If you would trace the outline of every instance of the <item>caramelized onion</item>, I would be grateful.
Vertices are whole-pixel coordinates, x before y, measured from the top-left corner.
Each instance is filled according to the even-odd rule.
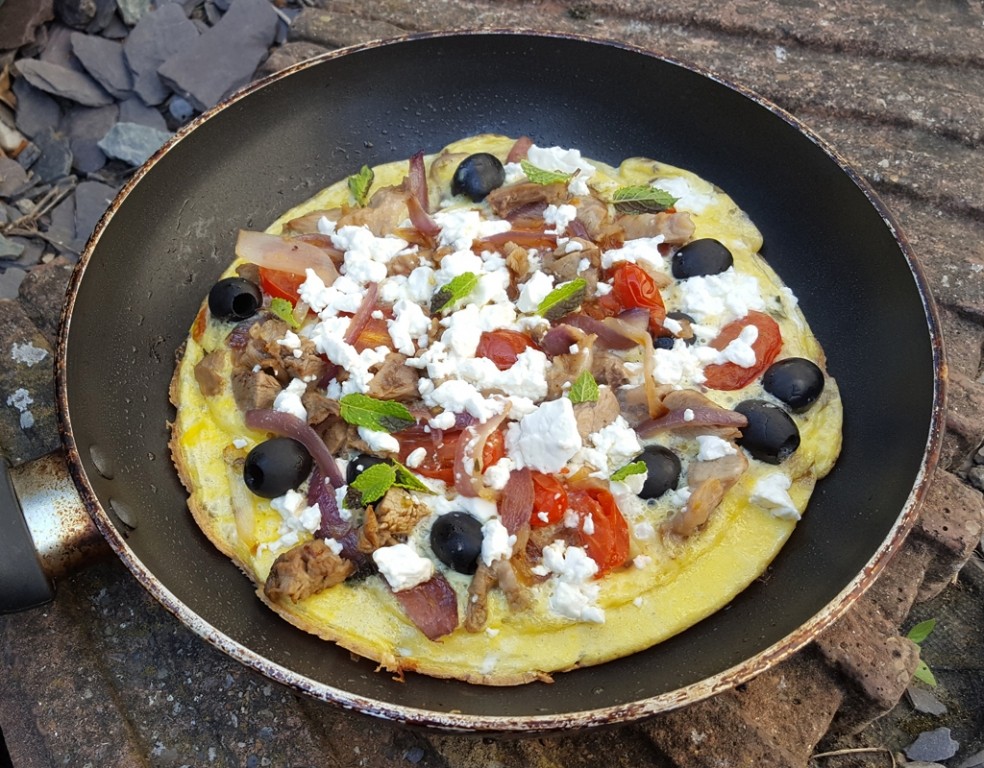
[[[644,439],[652,437],[661,432],[692,428],[705,429],[709,427],[731,427],[739,429],[747,426],[747,418],[738,412],[724,408],[694,407],[689,409],[672,410],[657,418],[652,418],[642,423],[636,427],[637,434]],[[684,417],[688,410],[690,419]]]
[[[624,332],[620,321],[613,318],[606,318],[606,320],[614,320],[613,324],[594,319],[585,314],[577,313],[562,318],[561,323],[575,327],[585,332],[596,335],[598,344],[604,348],[618,350],[626,350],[637,346],[638,342]]]
[[[498,511],[502,524],[510,534],[515,534],[523,526],[529,524],[534,504],[534,486],[531,471],[527,468],[512,471],[499,499],[498,506]]]
[[[516,140],[509,152],[506,159],[506,163],[517,163],[526,158],[528,153],[529,148],[534,144],[530,137],[524,135]]]
[[[416,230],[427,239],[434,240],[440,233],[441,229],[425,210],[421,202],[417,199],[416,195],[410,194],[407,198],[408,211],[411,223]]]
[[[334,488],[345,486],[345,481],[335,460],[317,433],[305,422],[291,414],[268,409],[254,409],[245,412],[244,419],[246,426],[252,429],[269,431],[280,436],[289,437],[298,441],[308,450],[317,466]]]
[[[368,283],[365,295],[357,311],[351,320],[343,340],[348,344],[352,345],[362,332],[370,319],[373,311],[377,309],[378,287],[378,283]]]
[[[238,257],[262,267],[269,269],[303,275],[308,268],[312,269],[327,285],[331,285],[339,275],[329,254],[321,248],[299,240],[290,239],[258,232],[240,230],[237,240],[235,251]]]
[[[435,640],[455,630],[459,624],[457,595],[443,574],[436,572],[434,576],[427,581],[410,588],[392,592],[407,616],[429,640]]]
[[[428,187],[424,162],[424,154],[422,149],[412,156],[409,161],[409,173],[407,178],[410,194],[415,197],[424,211],[429,211]]]

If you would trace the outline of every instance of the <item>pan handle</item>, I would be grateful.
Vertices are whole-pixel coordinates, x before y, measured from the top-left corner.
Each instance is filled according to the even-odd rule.
[[[54,582],[58,578],[110,552],[109,547],[93,522],[71,478],[65,457],[61,452],[55,452],[14,468],[0,457],[0,614],[24,610],[49,602],[54,596]]]

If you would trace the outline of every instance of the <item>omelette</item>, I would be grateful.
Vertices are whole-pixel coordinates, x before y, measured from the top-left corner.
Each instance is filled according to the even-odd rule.
[[[625,657],[677,634],[722,608],[766,570],[806,510],[814,486],[835,464],[841,443],[842,409],[838,388],[795,297],[759,254],[763,237],[728,194],[686,170],[639,157],[614,166],[583,157],[579,150],[484,134],[402,161],[359,169],[278,218],[265,232],[240,231],[229,268],[205,298],[179,356],[169,395],[176,409],[169,446],[194,519],[209,539],[255,583],[258,597],[287,621],[370,660],[398,677],[411,672],[493,686],[551,680],[555,673]]]

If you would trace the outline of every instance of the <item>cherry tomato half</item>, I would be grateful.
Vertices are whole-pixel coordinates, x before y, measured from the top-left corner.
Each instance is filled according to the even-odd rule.
[[[299,300],[298,289],[305,279],[306,275],[260,267],[259,271],[260,279],[260,286],[263,292],[271,297],[284,299],[296,305]]]
[[[616,271],[612,280],[612,294],[623,309],[638,308],[648,309],[650,313],[650,330],[654,332],[660,328],[666,315],[665,306],[657,285],[651,276],[641,267],[632,263],[625,263],[616,267]]]
[[[493,362],[499,370],[506,370],[513,366],[521,353],[530,348],[537,349],[536,345],[529,336],[521,332],[507,329],[501,329],[492,331],[486,331],[481,334],[475,356],[487,358]]]
[[[558,523],[562,521],[568,506],[568,495],[566,489],[555,476],[534,471],[531,473],[534,487],[534,498],[533,513],[530,519],[531,526],[535,528]]]
[[[454,466],[457,444],[465,430],[444,431],[440,442],[435,442],[433,434],[417,433],[398,433],[394,435],[400,442],[399,460],[405,464],[408,455],[418,448],[424,448],[427,453],[422,463],[413,469],[414,472],[429,478],[441,480],[450,485],[454,484]],[[503,433],[497,430],[488,437],[482,453],[482,468],[487,468],[505,456],[505,441]]]
[[[601,488],[587,488],[570,491],[568,495],[569,505],[578,515],[581,521],[577,529],[581,542],[587,553],[598,565],[597,578],[624,564],[629,555],[629,535],[627,523],[610,492]],[[589,516],[588,531],[584,530],[586,521]]]
[[[776,321],[766,314],[756,311],[750,311],[745,317],[733,321],[724,327],[710,344],[714,349],[722,350],[737,337],[746,326],[753,325],[758,329],[758,336],[752,345],[756,360],[753,366],[746,368],[732,362],[708,365],[704,370],[707,386],[713,389],[728,391],[739,389],[753,381],[774,361],[782,347],[781,331]]]

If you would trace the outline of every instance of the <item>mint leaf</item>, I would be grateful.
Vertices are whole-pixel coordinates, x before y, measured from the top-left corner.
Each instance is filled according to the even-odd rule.
[[[555,171],[551,171],[540,168],[523,158],[520,162],[522,170],[530,182],[540,185],[547,185],[559,182],[567,182],[575,175],[572,173],[566,173]]]
[[[271,300],[270,309],[271,313],[288,324],[292,328],[296,329],[300,327],[300,324],[293,314],[294,306],[290,301],[280,297],[276,297]]]
[[[913,677],[930,686],[935,687],[937,686],[937,682],[932,672],[928,666],[924,661],[920,660],[917,665],[916,669],[914,670]]]
[[[363,506],[374,502],[383,497],[394,484],[396,479],[396,469],[388,463],[380,463],[367,468],[354,479],[350,486],[359,492],[361,496],[361,502]]]
[[[589,370],[584,370],[572,384],[567,396],[575,404],[586,402],[596,402],[599,398],[599,389],[598,384]]]
[[[393,401],[380,400],[358,393],[351,393],[341,398],[339,402],[341,407],[340,414],[346,422],[375,431],[394,432],[407,428],[415,423],[415,418],[403,404]]]
[[[408,469],[400,463],[394,460],[393,465],[395,469],[395,480],[393,485],[409,491],[415,491],[434,495],[434,491],[425,484]]]
[[[610,478],[613,481],[621,481],[630,476],[647,472],[647,468],[644,461],[635,461],[621,468],[612,474]]]
[[[479,276],[472,272],[466,272],[454,278],[433,294],[430,310],[432,315],[443,311],[450,306],[460,301],[468,296],[478,284]]]
[[[620,188],[613,193],[612,201],[616,210],[621,213],[650,213],[661,212],[674,205],[678,199],[661,189],[647,185],[634,185]]]
[[[935,627],[937,619],[933,618],[919,623],[912,627],[906,635],[908,639],[917,644],[922,643],[931,633]]]
[[[358,173],[348,177],[347,182],[349,190],[356,203],[361,207],[365,206],[368,198],[368,193],[374,180],[374,171],[368,166],[364,164]]]
[[[583,301],[586,291],[587,283],[585,279],[579,277],[556,288],[547,295],[540,303],[537,309],[537,314],[551,321],[555,321],[578,308]]]

